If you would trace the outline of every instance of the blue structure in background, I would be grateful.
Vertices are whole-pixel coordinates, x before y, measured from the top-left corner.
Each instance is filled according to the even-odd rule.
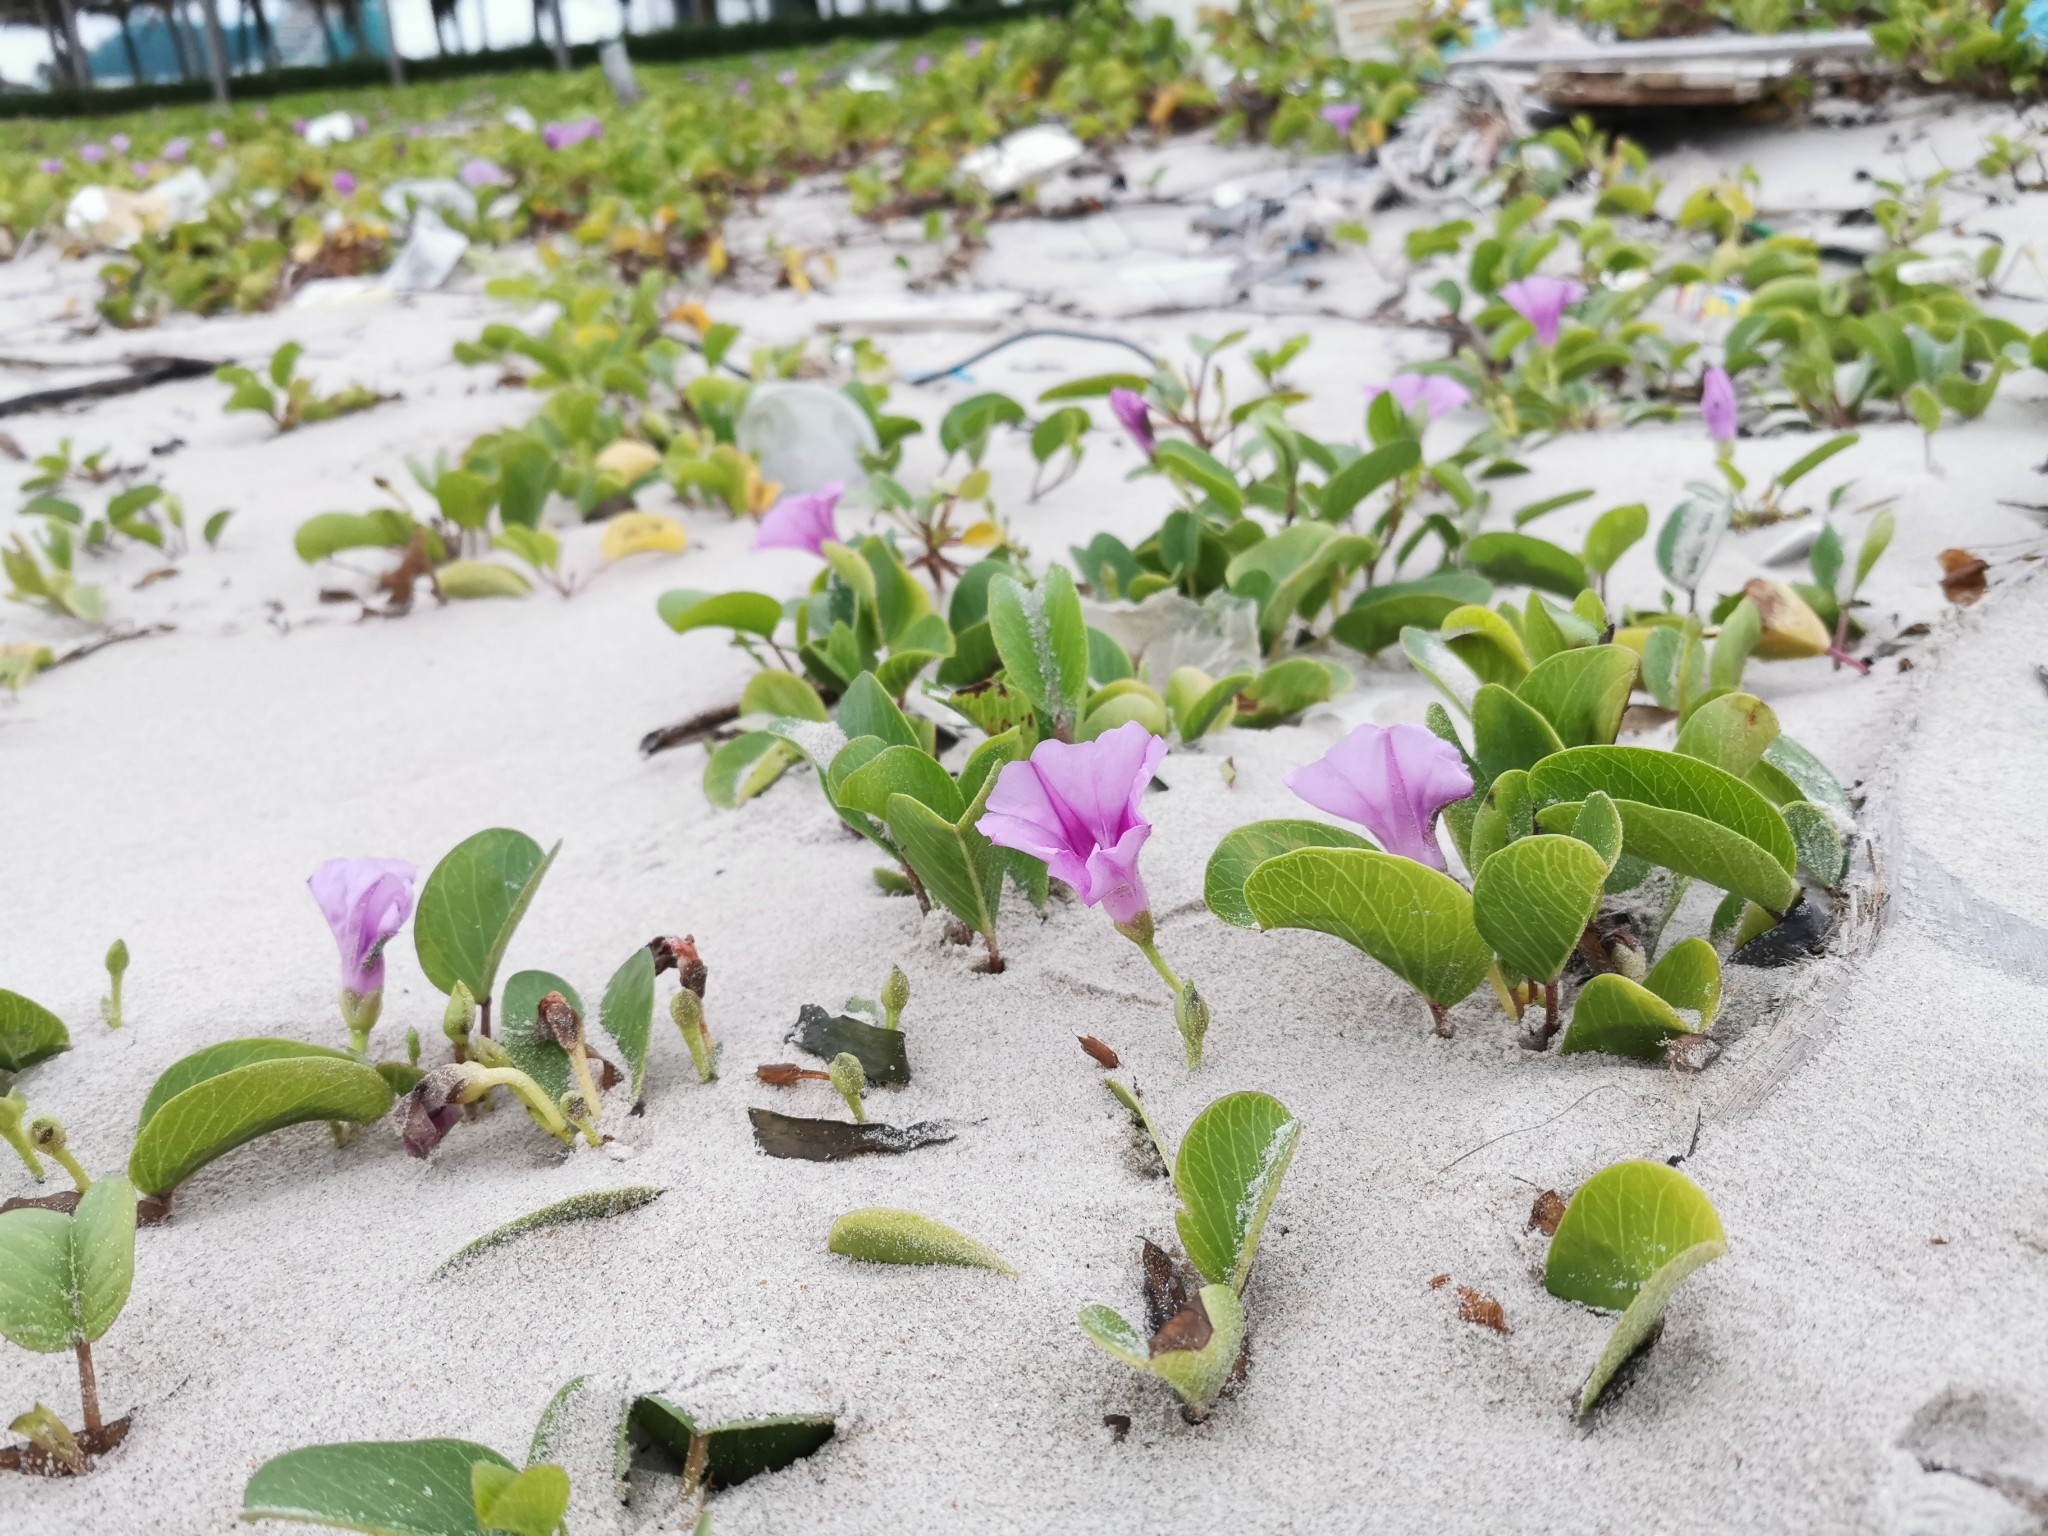
[[[333,53],[322,44],[320,18],[310,5],[269,1],[264,10],[283,65],[314,66],[361,56],[384,59],[390,46],[390,33],[380,0],[363,0],[358,15],[363,44],[360,49],[335,0],[327,5],[327,31]],[[173,3],[180,16],[184,57],[190,61],[189,70],[180,66],[181,50],[160,9],[138,2],[129,13],[128,30],[145,81],[153,83],[205,77],[207,71],[204,30],[199,18]],[[255,72],[266,67],[258,32],[236,0],[219,0],[230,72]],[[130,83],[132,73],[128,48],[118,31],[87,52],[93,81],[104,86]]]

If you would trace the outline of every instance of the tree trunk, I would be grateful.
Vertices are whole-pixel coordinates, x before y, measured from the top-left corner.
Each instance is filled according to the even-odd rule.
[[[264,8],[264,0],[251,0],[258,43],[268,72],[275,72],[281,65],[281,57]]]
[[[404,60],[397,43],[394,18],[392,13],[394,0],[384,0],[382,12],[385,35],[385,44],[389,79],[392,87],[403,87],[406,82]]]
[[[180,81],[189,81],[194,73],[184,36],[178,24],[171,0],[158,0],[158,9],[163,19],[172,47]]]
[[[58,12],[61,22],[68,70],[74,85],[81,91],[90,90],[92,86],[89,65],[78,38],[75,9],[71,0],[58,0]]]
[[[553,29],[552,48],[557,69],[565,73],[571,68],[560,0],[548,0]]]
[[[130,67],[132,83],[139,86],[145,83],[143,70],[130,23],[130,8],[124,4],[117,13],[124,51]]]
[[[229,100],[227,47],[224,31],[220,19],[218,0],[201,0],[209,67],[216,104],[225,106]]]
[[[340,63],[339,53],[336,46],[325,0],[313,0],[313,7],[321,34],[326,61],[330,65]]]

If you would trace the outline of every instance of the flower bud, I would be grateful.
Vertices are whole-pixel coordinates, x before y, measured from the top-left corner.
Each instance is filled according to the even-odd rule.
[[[28,1124],[28,1135],[33,1145],[41,1151],[54,1155],[65,1150],[68,1144],[68,1137],[59,1120],[51,1116],[39,1116]]]
[[[829,1063],[829,1075],[832,1086],[845,1100],[856,1122],[866,1123],[867,1116],[862,1100],[866,1085],[865,1072],[858,1058],[849,1052],[842,1052]]]
[[[911,989],[907,976],[899,966],[893,965],[881,990],[880,1001],[884,1011],[884,1027],[893,1030],[899,1027],[901,1013],[910,999]]]
[[[129,964],[129,951],[124,940],[117,939],[110,947],[106,954],[105,965],[111,976],[118,977],[124,974]]]
[[[488,1036],[476,1036],[470,1040],[469,1051],[471,1060],[484,1067],[494,1069],[510,1067],[514,1065],[510,1054],[496,1038]]]
[[[1201,997],[1192,981],[1184,983],[1176,997],[1174,1006],[1175,1020],[1185,1044],[1187,1063],[1191,1069],[1201,1066],[1203,1041],[1210,1023],[1210,1010],[1205,1000]]]
[[[459,1045],[466,1044],[477,1013],[477,1004],[473,994],[466,983],[458,981],[451,992],[444,1013],[442,1028],[445,1036],[452,1042]]]
[[[566,1051],[573,1051],[582,1044],[582,1020],[560,991],[551,991],[541,998],[537,1007],[536,1032],[540,1038],[552,1041]]]
[[[1629,980],[1641,983],[1649,971],[1641,950],[1625,935],[1617,934],[1608,941],[1607,950],[1610,961],[1618,973]]]

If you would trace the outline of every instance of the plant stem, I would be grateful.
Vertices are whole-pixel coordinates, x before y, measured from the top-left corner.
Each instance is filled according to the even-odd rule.
[[[580,1126],[589,1144],[594,1147],[601,1145],[601,1139],[595,1127],[602,1113],[601,1100],[589,1067],[587,1052],[579,1041],[570,1054],[580,1092],[585,1102],[587,1120]]]
[[[988,956],[988,970],[990,974],[1000,974],[1005,968],[1005,962],[997,944],[994,934],[990,932],[983,935]]]
[[[477,1017],[479,1032],[487,1039],[491,1034],[491,1015],[492,999],[488,995],[479,1000]]]
[[[1557,980],[1553,978],[1543,983],[1545,1011],[1543,1038],[1546,1044],[1557,1034],[1560,1026],[1558,993],[1559,989]]]
[[[74,1344],[79,1373],[85,1431],[96,1435],[103,1427],[95,1372],[88,1341],[80,1339]]]
[[[1132,937],[1134,942],[1174,995],[1178,997],[1183,989],[1183,984],[1170,968],[1159,952],[1154,941],[1148,938],[1139,938],[1134,935],[1126,935]]]
[[[482,1068],[473,1080],[481,1088],[504,1087],[513,1092],[548,1133],[567,1144],[573,1143],[573,1134],[567,1121],[557,1106],[551,1102],[531,1077],[515,1068]]]
[[[89,1189],[92,1180],[77,1160],[66,1148],[56,1147],[51,1149],[51,1155],[73,1179],[78,1193],[82,1195]]]
[[[110,972],[110,997],[106,1000],[105,1013],[105,1022],[109,1028],[118,1029],[122,1027],[122,996],[123,976],[122,972]]]

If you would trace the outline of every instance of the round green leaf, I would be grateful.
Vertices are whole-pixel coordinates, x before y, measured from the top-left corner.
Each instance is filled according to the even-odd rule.
[[[0,1216],[0,1335],[33,1352],[54,1353],[100,1338],[116,1319],[128,1296],[132,1282],[137,1190],[127,1179],[116,1176],[94,1181],[70,1215],[40,1208],[17,1209]]]
[[[190,1054],[173,1063],[157,1078],[144,1102],[137,1124],[138,1136],[164,1104],[199,1083],[232,1070],[270,1060],[300,1058],[327,1060],[352,1060],[343,1050],[272,1037],[258,1037],[219,1043]]]
[[[1465,544],[1463,554],[1465,564],[1497,584],[1521,585],[1548,591],[1570,600],[1588,585],[1585,566],[1578,556],[1548,541],[1522,533],[1496,532],[1477,535]]]
[[[1611,744],[1614,740],[1637,677],[1638,657],[1628,648],[1609,643],[1562,651],[1537,665],[1517,687],[1517,696],[1547,718],[1565,747]]]
[[[982,1268],[1009,1275],[1016,1272],[1004,1259],[983,1244],[931,1218],[907,1211],[870,1207],[850,1212],[835,1220],[828,1238],[829,1252],[868,1262],[897,1265],[939,1265]]]
[[[550,992],[560,992],[577,1014],[588,1019],[584,1004],[576,988],[556,974],[537,969],[519,971],[507,979],[496,1034],[517,1068],[532,1077],[557,1101],[570,1090],[573,1070],[567,1051],[550,1038],[543,1038],[538,1031],[539,1002]]]
[[[1473,925],[1471,896],[1449,876],[1410,860],[1371,850],[1304,848],[1269,859],[1254,869],[1245,882],[1245,899],[1262,929],[1306,928],[1331,934],[1372,956],[1430,1001],[1442,1007],[1454,1006],[1479,985],[1492,961],[1492,952]]]
[[[1299,1139],[1299,1124],[1280,1101],[1261,1093],[1241,1091],[1216,1100],[1199,1114],[1183,1138],[1175,1164],[1174,1185],[1181,1202],[1175,1221],[1190,1262],[1213,1284],[1241,1291],[1252,1265],[1260,1235]]]
[[[652,951],[645,945],[636,948],[609,980],[600,1003],[599,1026],[615,1042],[626,1063],[631,1096],[636,1105],[641,1098],[656,1006],[656,971]]]
[[[33,1001],[12,991],[0,989],[0,1069],[16,1073],[70,1048],[68,1029],[60,1018]]]
[[[1449,614],[1464,606],[1485,604],[1492,596],[1492,586],[1484,578],[1468,572],[1451,571],[1407,582],[1386,583],[1365,589],[1331,626],[1332,639],[1370,655],[1397,641],[1407,625],[1435,631]]]
[[[814,687],[805,679],[787,671],[768,669],[756,673],[743,688],[740,705],[742,715],[759,715],[822,722],[829,718],[826,708]]]
[[[1711,943],[1698,936],[1681,941],[1658,960],[1644,979],[1645,988],[1674,1007],[1697,1016],[1701,1030],[1709,1028],[1717,1014],[1722,995],[1723,979],[1720,960]]]
[[[923,804],[949,823],[957,823],[966,809],[958,784],[937,761],[917,747],[899,745],[886,747],[835,783],[834,796],[840,805],[886,819],[891,796],[902,793]]]
[[[1472,700],[1474,754],[1488,782],[1511,769],[1529,769],[1542,759],[1565,748],[1547,717],[1508,689],[1494,682],[1482,685]]]
[[[797,751],[775,733],[764,730],[747,732],[717,745],[707,756],[702,782],[707,801],[722,809],[733,809],[764,792],[801,758]]]
[[[485,560],[460,560],[441,566],[435,572],[436,584],[443,596],[459,600],[526,596],[532,584],[522,574],[508,566]]]
[[[1559,1048],[1561,1054],[1600,1052],[1648,1060],[1662,1059],[1666,1042],[1675,1036],[1704,1033],[1706,1026],[1687,1022],[1666,1000],[1637,983],[1617,974],[1602,974],[1591,978],[1580,992]]]
[[[1163,1349],[1149,1356],[1145,1368],[1167,1383],[1188,1403],[1199,1406],[1211,1402],[1222,1391],[1236,1365],[1243,1346],[1246,1324],[1244,1308],[1236,1292],[1226,1285],[1214,1284],[1202,1288],[1190,1302],[1205,1314],[1212,1329],[1208,1340],[1197,1349]]]
[[[259,1468],[244,1489],[243,1520],[271,1519],[324,1525],[381,1536],[476,1536],[479,1526],[473,1497],[472,1468],[480,1463],[515,1472],[511,1461],[487,1447],[460,1440],[434,1439],[402,1442],[362,1442],[304,1447],[270,1459]]]
[[[1679,733],[1675,751],[1709,763],[1737,777],[1746,779],[1780,731],[1776,714],[1758,698],[1745,693],[1727,693],[1702,704],[1686,719]]]
[[[432,871],[422,891],[414,923],[415,945],[423,971],[438,990],[448,994],[460,980],[481,1003],[493,996],[498,966],[517,926],[561,844],[544,853],[533,839],[515,830],[499,828],[477,833],[452,849]]]
[[[1064,566],[1053,566],[1028,590],[1012,577],[998,576],[990,582],[988,619],[999,655],[1011,681],[1046,719],[1075,724],[1088,691],[1089,652],[1086,626],[1072,578]]]
[[[1553,1295],[1610,1310],[1624,1310],[1653,1275],[1678,1255],[1702,1243],[1725,1243],[1725,1231],[1708,1198],[1687,1175],[1660,1162],[1629,1160],[1604,1168],[1576,1192],[1553,1238],[1545,1269],[1545,1286]]]
[[[1517,689],[1531,668],[1522,638],[1504,616],[1490,609],[1474,604],[1458,608],[1444,619],[1439,632],[1444,642],[1482,681]]]
[[[129,1175],[144,1194],[161,1194],[177,1186],[199,1168],[248,1141],[285,1126],[310,1121],[372,1122],[389,1111],[395,1098],[384,1077],[372,1067],[347,1057],[288,1056],[257,1062],[212,1075],[159,1104],[139,1131],[129,1162]]]
[[[664,593],[658,601],[658,613],[662,620],[678,633],[702,627],[720,627],[767,636],[772,635],[782,620],[782,605],[772,597],[752,592],[708,593],[680,589]]]
[[[1538,835],[1513,841],[1484,861],[1475,879],[1472,912],[1477,931],[1497,952],[1511,973],[1547,983],[1555,980],[1598,909],[1608,871],[1607,861],[1591,846],[1573,837]]]
[[[1587,533],[1583,548],[1583,561],[1593,571],[1605,575],[1626,551],[1645,536],[1648,530],[1649,515],[1646,506],[1638,503],[1610,509],[1594,521]]]
[[[1531,772],[1531,787],[1539,801],[1577,801],[1596,788],[1620,803],[1631,802],[1681,813],[1716,824],[1762,848],[1789,875],[1796,866],[1796,852],[1782,815],[1762,795],[1733,775],[1697,759],[1647,748],[1595,745],[1569,749],[1544,760]],[[1648,850],[1630,848],[1655,862],[1664,862]],[[1721,884],[1703,873],[1697,877]]]
[[[1204,898],[1211,910],[1225,921],[1246,929],[1260,925],[1245,898],[1245,881],[1260,864],[1283,853],[1308,847],[1372,849],[1374,845],[1362,835],[1321,821],[1302,819],[1277,819],[1248,824],[1225,836],[1211,855],[1205,871]]]
[[[1847,849],[1841,836],[1826,811],[1809,802],[1799,801],[1783,806],[1782,813],[1794,837],[1800,864],[1814,880],[1831,889],[1839,886],[1847,871]]]

